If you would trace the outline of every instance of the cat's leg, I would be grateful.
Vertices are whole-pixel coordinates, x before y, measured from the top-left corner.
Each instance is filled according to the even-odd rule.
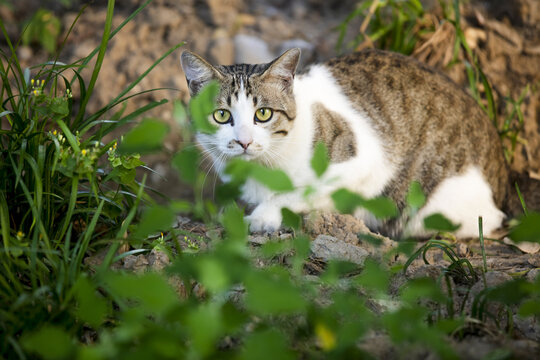
[[[281,227],[282,219],[281,208],[287,208],[296,213],[306,213],[314,209],[321,210],[331,210],[333,206],[329,192],[325,191],[320,191],[313,195],[308,197],[305,194],[305,188],[298,188],[291,192],[280,194],[275,194],[262,201],[246,218],[250,224],[250,231],[255,232],[273,232],[277,230]],[[328,191],[333,190],[331,187]]]
[[[426,216],[436,213],[440,213],[456,224],[461,226],[455,233],[457,237],[477,237],[479,233],[478,217],[483,216],[483,234],[489,235],[502,225],[505,215],[494,203],[492,191],[489,185],[477,168],[472,167],[462,174],[450,177],[441,182],[428,199],[426,204],[415,217],[410,220],[405,231],[407,236],[425,236],[430,234],[424,229],[423,220]]]
[[[255,232],[265,232],[270,233],[276,231],[281,227],[282,219],[281,209],[284,207],[295,208],[290,210],[296,211],[303,210],[299,203],[303,200],[296,194],[296,190],[294,193],[274,195],[256,206],[252,213],[245,218],[250,223],[250,231]]]

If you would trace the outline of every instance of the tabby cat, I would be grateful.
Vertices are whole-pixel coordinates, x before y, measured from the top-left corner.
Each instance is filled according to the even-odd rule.
[[[251,231],[273,232],[280,227],[282,222],[281,207],[287,207],[296,212],[306,212],[315,209],[329,212],[333,209],[332,193],[340,188],[346,188],[367,198],[386,195],[396,203],[401,215],[397,219],[379,220],[363,209],[355,212],[372,230],[391,236],[426,236],[422,220],[432,213],[441,213],[460,227],[455,234],[460,237],[478,236],[478,215],[483,217],[484,233],[489,234],[502,225],[509,188],[509,176],[498,132],[474,100],[448,78],[411,58],[397,54],[373,49],[333,59],[325,63],[312,66],[302,74],[295,74],[300,55],[300,49],[290,49],[269,64],[213,66],[199,56],[187,51],[182,54],[181,61],[191,95],[195,95],[212,79],[221,85],[215,110],[209,119],[218,129],[214,134],[196,134],[197,141],[212,158],[217,172],[226,181],[223,171],[227,160],[237,157],[284,170],[294,183],[296,190],[289,193],[274,193],[251,179],[243,187],[242,200],[256,207],[248,217]],[[419,182],[427,197],[427,203],[411,218],[403,210],[406,206],[406,195],[413,180]],[[323,141],[328,149],[330,164],[322,178],[317,178],[310,165],[315,143]],[[306,200],[304,193],[307,186],[315,187],[316,193]]]

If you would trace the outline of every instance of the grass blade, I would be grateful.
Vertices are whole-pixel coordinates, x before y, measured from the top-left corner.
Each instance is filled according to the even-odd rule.
[[[87,104],[90,99],[101,68],[106,51],[108,43],[110,37],[109,37],[112,25],[114,6],[115,0],[108,0],[107,13],[102,39],[99,49],[98,55],[96,60],[90,81],[88,85],[86,93],[84,98],[82,98],[80,108],[78,113],[74,121],[74,127],[83,119]]]

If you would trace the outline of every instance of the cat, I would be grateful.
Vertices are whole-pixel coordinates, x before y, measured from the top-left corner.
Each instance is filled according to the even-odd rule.
[[[482,215],[484,233],[490,235],[504,223],[510,190],[509,172],[497,130],[472,97],[445,76],[409,57],[395,53],[372,49],[332,59],[324,63],[310,66],[305,72],[296,74],[301,50],[291,48],[270,63],[262,64],[212,65],[192,52],[183,51],[181,61],[191,97],[199,93],[203,86],[213,80],[219,82],[220,90],[216,102],[216,109],[208,120],[218,128],[215,134],[196,134],[196,140],[212,158],[218,174],[227,182],[224,170],[227,160],[238,157],[282,170],[293,180],[295,191],[287,193],[275,193],[251,179],[243,186],[241,200],[255,206],[248,218],[251,232],[272,232],[280,228],[282,220],[281,207],[301,213],[313,210],[334,211],[331,194],[338,189],[345,188],[367,198],[382,196],[392,199],[401,213],[396,219],[380,220],[361,208],[353,214],[362,219],[371,230],[393,237],[410,236],[429,236],[423,225],[423,219],[430,214],[440,213],[461,227],[454,234],[459,237],[478,237],[478,217]],[[321,140],[328,148],[329,168],[319,180],[310,165],[315,144]],[[414,215],[406,211],[406,196],[413,180],[419,182],[426,196],[426,204]],[[316,189],[315,194],[308,198],[303,195],[309,185]]]

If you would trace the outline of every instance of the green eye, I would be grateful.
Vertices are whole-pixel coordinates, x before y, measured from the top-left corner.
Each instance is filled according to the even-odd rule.
[[[255,116],[256,119],[254,120],[261,122],[265,122],[269,121],[272,117],[273,113],[271,109],[269,108],[261,108],[256,111]]]
[[[225,124],[229,122],[231,118],[231,115],[229,111],[227,110],[221,109],[217,109],[219,110],[214,111],[213,116],[214,120],[218,123],[221,124]]]

